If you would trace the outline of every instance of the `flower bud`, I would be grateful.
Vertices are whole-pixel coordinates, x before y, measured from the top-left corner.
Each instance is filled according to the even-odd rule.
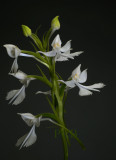
[[[60,29],[60,23],[58,18],[60,17],[58,16],[57,16],[54,18],[53,19],[51,22],[51,27],[53,30],[57,30]]]
[[[28,26],[24,25],[22,25],[22,29],[24,34],[26,37],[31,36],[32,33],[30,28]]]

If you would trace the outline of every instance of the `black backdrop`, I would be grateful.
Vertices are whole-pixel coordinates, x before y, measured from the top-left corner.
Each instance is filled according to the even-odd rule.
[[[7,75],[9,71],[13,60],[7,55],[6,51],[3,47],[4,44],[15,44],[21,49],[32,50],[29,39],[23,36],[21,28],[21,24],[24,24],[30,27],[34,32],[41,23],[41,27],[38,33],[41,37],[44,31],[45,31],[49,28],[51,20],[58,14],[60,18],[61,28],[54,36],[58,33],[60,34],[63,44],[71,38],[73,51],[83,50],[85,52],[75,59],[68,62],[57,63],[56,69],[65,80],[70,76],[71,72],[78,64],[82,63],[82,70],[88,67],[88,79],[87,84],[93,84],[99,82],[104,82],[107,86],[99,93],[95,93],[91,96],[87,97],[79,97],[77,87],[69,92],[66,104],[66,112],[65,116],[66,122],[69,128],[77,130],[80,139],[82,140],[86,147],[86,151],[83,151],[75,140],[71,138],[71,145],[69,149],[69,160],[76,159],[83,160],[87,159],[88,160],[112,160],[116,159],[116,152],[115,154],[116,145],[115,110],[116,112],[115,105],[115,57],[116,51],[115,47],[116,41],[116,15],[115,4],[110,2],[89,4],[83,2],[80,4],[79,2],[75,3],[72,1],[68,1],[40,2],[39,0],[36,2],[30,2],[26,3],[18,2],[2,4],[1,6],[0,43],[0,75],[0,128],[0,155],[5,159],[20,159],[24,160],[38,159],[42,160],[49,159],[63,159],[62,143],[60,137],[54,138],[54,131],[49,122],[43,122],[40,127],[36,132],[38,136],[37,142],[29,148],[24,148],[20,151],[15,146],[17,139],[29,131],[29,129],[17,114],[18,113],[29,112],[33,114],[50,111],[50,107],[48,105],[44,96],[42,95],[35,95],[35,92],[39,90],[45,90],[49,89],[40,82],[32,82],[26,91],[26,98],[20,105],[16,106],[8,105],[8,103],[5,99],[6,93],[10,90],[20,88],[20,83],[14,78]],[[30,59],[20,57],[18,62],[21,70],[28,74],[38,74],[38,71],[34,62]],[[47,69],[40,65],[45,72],[47,75]]]

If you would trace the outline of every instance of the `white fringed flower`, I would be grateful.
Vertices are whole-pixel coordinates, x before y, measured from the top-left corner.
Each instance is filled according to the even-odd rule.
[[[18,69],[18,65],[17,60],[18,60],[18,56],[30,57],[34,57],[32,56],[27,54],[21,53],[21,51],[17,46],[10,44],[4,44],[6,45],[2,45],[6,48],[8,55],[12,58],[14,58],[14,61],[12,65],[11,70],[10,72],[15,73],[16,73]]]
[[[27,147],[35,143],[37,139],[37,136],[35,132],[35,126],[38,127],[40,126],[40,122],[42,117],[41,116],[38,118],[37,118],[33,115],[29,113],[21,113],[23,114],[19,113],[17,114],[21,115],[22,118],[28,126],[32,126],[32,127],[29,133],[26,134],[20,138],[18,140],[16,144],[17,148],[19,145],[21,150],[22,147]]]
[[[35,126],[38,127],[40,126],[40,122],[42,121],[46,121],[47,120],[55,124],[57,123],[52,120],[53,119],[47,118],[42,118],[42,116],[38,117],[38,118],[33,115],[30,113],[19,113],[17,114],[21,115],[22,119],[24,120],[27,125],[31,127],[32,125],[32,127],[29,133],[26,134],[20,138],[18,140],[16,144],[17,148],[19,145],[21,150],[22,147],[26,147],[30,146],[36,142],[37,138],[37,136],[35,132]]]
[[[76,86],[80,87],[79,88],[79,95],[82,96],[92,95],[92,92],[90,91],[96,91],[100,92],[99,91],[98,89],[103,88],[105,85],[102,83],[98,83],[88,86],[82,85],[82,83],[86,82],[87,78],[87,69],[85,69],[85,70],[81,72],[80,67],[81,67],[81,63],[77,68],[73,70],[71,77],[71,80],[67,81],[59,80],[61,82],[67,85],[68,87],[73,88]]]
[[[15,73],[11,73],[9,74],[13,76],[18,79],[19,79],[19,81],[24,85],[20,88],[22,89],[14,90],[13,90],[7,93],[6,100],[10,100],[9,104],[13,102],[13,105],[18,105],[19,104],[24,100],[25,96],[25,89],[29,84],[30,81],[34,79],[30,78],[27,78],[27,74],[26,74],[19,70],[19,71]]]
[[[66,61],[69,59],[67,58],[74,59],[75,56],[78,56],[83,52],[81,51],[73,53],[70,53],[71,47],[71,41],[68,41],[62,48],[61,46],[62,42],[61,42],[59,34],[58,34],[53,41],[51,45],[53,49],[52,51],[46,52],[39,51],[39,53],[41,53],[49,57],[55,57],[55,61]]]

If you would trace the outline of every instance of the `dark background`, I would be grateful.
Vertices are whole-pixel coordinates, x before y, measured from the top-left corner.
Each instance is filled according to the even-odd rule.
[[[83,151],[75,140],[71,138],[71,146],[69,149],[69,160],[86,160],[116,160],[116,155],[115,151],[116,147],[116,132],[115,117],[116,113],[115,104],[115,83],[116,75],[115,71],[116,37],[116,13],[115,4],[111,2],[113,1],[101,3],[82,3],[70,1],[55,1],[43,2],[38,0],[37,2],[18,2],[2,4],[0,14],[1,15],[0,34],[0,79],[0,154],[5,160],[20,159],[24,160],[38,159],[42,160],[49,159],[61,160],[63,157],[62,145],[60,137],[54,138],[54,128],[48,128],[51,127],[49,122],[42,122],[40,128],[36,128],[36,132],[38,137],[37,142],[29,148],[24,148],[20,151],[15,146],[17,139],[29,131],[29,128],[17,114],[18,113],[28,112],[35,114],[52,111],[51,110],[43,95],[35,95],[36,91],[41,90],[45,91],[49,89],[44,84],[38,81],[32,82],[26,90],[26,98],[20,105],[16,106],[9,105],[5,98],[7,92],[13,89],[17,89],[21,87],[21,84],[14,78],[7,75],[9,71],[13,60],[8,56],[6,51],[3,47],[4,44],[12,44],[16,45],[21,49],[32,50],[32,47],[28,38],[24,37],[20,26],[23,24],[29,26],[34,33],[39,24],[41,27],[38,33],[41,39],[43,33],[50,27],[51,20],[58,14],[60,17],[61,29],[54,34],[54,36],[58,33],[60,34],[63,45],[71,38],[73,51],[79,51],[83,49],[84,53],[75,59],[68,62],[57,63],[56,68],[57,72],[66,80],[70,75],[73,69],[77,67],[78,64],[82,63],[82,70],[88,67],[88,77],[87,86],[95,83],[102,82],[106,84],[106,87],[102,89],[100,93],[95,93],[91,96],[85,97],[78,97],[78,87],[69,92],[66,104],[66,111],[65,118],[68,127],[74,130],[76,129],[80,139],[82,140],[86,147],[86,151]],[[18,62],[21,70],[28,74],[39,74],[34,61],[33,60],[20,57]],[[40,65],[47,75],[47,69]]]

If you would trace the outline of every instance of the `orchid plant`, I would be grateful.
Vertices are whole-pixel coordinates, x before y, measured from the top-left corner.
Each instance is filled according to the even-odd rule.
[[[29,27],[25,25],[22,25],[22,29],[25,36],[31,38],[34,49],[34,51],[21,50],[16,46],[12,44],[5,44],[4,46],[6,49],[9,56],[14,59],[12,66],[10,70],[9,75],[13,76],[19,80],[22,85],[20,89],[10,91],[7,93],[6,100],[10,100],[8,104],[16,105],[20,104],[24,99],[26,95],[25,92],[26,86],[27,88],[32,80],[37,80],[41,81],[50,88],[48,91],[37,91],[36,94],[44,94],[51,108],[52,112],[46,113],[41,113],[37,115],[33,115],[30,113],[18,113],[24,121],[29,127],[32,127],[29,133],[26,134],[17,140],[16,146],[21,148],[30,146],[36,142],[37,138],[35,131],[35,127],[39,127],[42,121],[49,121],[59,129],[62,139],[64,151],[64,160],[68,160],[68,149],[70,143],[69,139],[69,135],[75,138],[82,148],[85,149],[85,147],[81,141],[75,133],[71,130],[67,128],[64,118],[64,107],[68,92],[73,88],[77,86],[79,89],[79,96],[87,96],[92,94],[92,91],[99,91],[99,89],[104,87],[104,83],[96,83],[92,85],[86,86],[82,84],[87,81],[87,69],[81,72],[81,63],[72,72],[67,81],[64,81],[59,74],[55,70],[56,63],[64,61],[73,60],[77,56],[83,53],[83,51],[79,51],[72,54],[71,43],[70,39],[66,44],[62,45],[62,42],[58,33],[54,39],[53,38],[51,45],[51,50],[50,47],[50,42],[52,38],[55,31],[60,29],[59,16],[56,16],[51,22],[51,26],[49,30],[45,33],[41,41],[37,34],[33,33]],[[38,63],[37,67],[41,73],[41,75],[29,75],[19,70],[18,63],[18,57],[22,56],[35,59]],[[39,63],[40,63],[47,67],[49,72],[50,78],[47,78],[42,69],[40,68]]]

